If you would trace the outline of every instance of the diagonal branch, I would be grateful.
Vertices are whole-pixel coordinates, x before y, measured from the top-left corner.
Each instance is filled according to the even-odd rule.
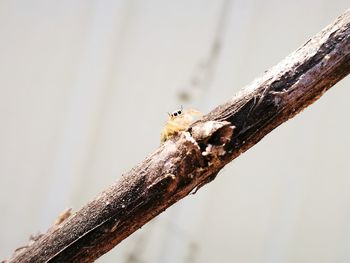
[[[350,9],[332,24],[319,33],[273,68],[223,105],[221,105],[192,125],[189,130],[164,143],[152,154],[88,204],[62,223],[54,227],[32,244],[16,253],[8,262],[91,262],[112,248],[143,225],[167,208],[214,178],[225,165],[254,145],[272,130],[318,99],[321,95],[350,72]]]

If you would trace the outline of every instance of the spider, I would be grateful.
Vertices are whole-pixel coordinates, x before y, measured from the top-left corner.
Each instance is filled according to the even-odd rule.
[[[193,121],[193,117],[201,115],[199,111],[192,109],[183,110],[182,106],[181,108],[171,113],[168,113],[168,120],[162,130],[161,135],[161,142],[164,142],[180,132],[183,131],[187,130],[190,125]]]

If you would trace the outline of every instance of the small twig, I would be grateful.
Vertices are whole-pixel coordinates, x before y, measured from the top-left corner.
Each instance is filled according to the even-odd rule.
[[[151,155],[129,172],[123,175],[121,179],[106,190],[94,200],[35,242],[15,255],[9,262],[91,262],[112,248],[143,225],[177,201],[186,196],[194,189],[203,185],[214,178],[221,168],[258,142],[272,130],[296,114],[316,100],[326,91],[350,72],[350,11],[347,11],[332,24],[319,33],[300,48],[228,102],[218,107],[191,126],[189,130],[166,142]]]

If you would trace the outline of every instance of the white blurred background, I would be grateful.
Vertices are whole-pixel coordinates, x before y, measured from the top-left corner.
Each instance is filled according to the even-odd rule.
[[[153,0],[86,1],[2,0],[0,6],[0,260],[9,256],[15,248],[27,243],[29,236],[50,227],[58,214],[68,207],[76,211],[159,146],[159,133],[168,113],[181,105],[196,108],[205,113],[231,97],[240,89],[286,56],[331,22],[349,7],[349,0],[278,1],[274,0],[176,0],[171,1]],[[324,262],[350,263],[350,178],[349,165],[350,131],[348,98],[350,78],[338,84],[304,112],[275,130],[258,144],[225,168],[214,182],[176,204],[104,256],[98,262],[152,263],[188,263],[231,262],[249,263]]]

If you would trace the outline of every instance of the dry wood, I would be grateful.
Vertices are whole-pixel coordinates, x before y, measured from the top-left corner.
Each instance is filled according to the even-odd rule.
[[[188,131],[180,134],[162,145],[152,154],[88,204],[62,223],[51,229],[32,244],[16,253],[8,262],[91,262],[111,249],[124,239],[171,205],[214,178],[222,167],[258,142],[273,129],[295,115],[316,100],[326,91],[350,72],[350,11],[347,11],[334,22],[245,89],[226,103],[221,105],[192,125]]]

